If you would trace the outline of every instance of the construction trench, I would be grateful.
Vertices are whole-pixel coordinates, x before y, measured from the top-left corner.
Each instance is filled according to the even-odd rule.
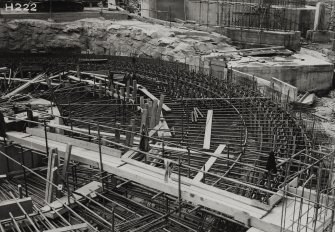
[[[302,23],[303,17],[324,10],[322,4],[304,9],[305,1],[250,2],[212,1],[187,1],[189,20],[163,21],[153,18],[160,18],[167,12],[153,1],[142,1],[142,10],[153,19],[127,13],[93,9],[75,14],[71,12],[53,14],[54,21],[46,21],[48,13],[33,14],[0,12],[0,56],[0,232],[131,231],[257,232],[334,231],[335,204],[334,199],[334,102],[333,98],[318,98],[318,94],[333,88],[334,62],[323,58],[313,50],[301,47],[301,34],[310,34],[314,39],[334,33],[324,31],[320,25],[309,31],[310,17]],[[148,4],[148,9],[143,9],[143,3]],[[312,44],[321,47],[330,45]]]

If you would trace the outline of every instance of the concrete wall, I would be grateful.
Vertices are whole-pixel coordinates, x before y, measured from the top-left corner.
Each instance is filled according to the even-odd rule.
[[[314,28],[313,27],[315,7],[295,8],[290,8],[276,7],[270,8],[269,14],[269,18],[263,18],[263,12],[258,11],[260,8],[255,4],[243,3],[243,4],[236,2],[235,4],[228,1],[224,2],[206,1],[188,0],[186,2],[186,15],[188,20],[196,21],[197,23],[215,26],[215,25],[228,26],[233,25],[245,27],[255,27],[272,28],[284,30],[292,30],[301,31],[304,35],[308,29]],[[251,12],[251,14],[243,14],[243,12]]]
[[[141,15],[145,17],[151,17],[163,20],[170,21],[168,20],[174,21],[175,19],[176,18],[184,20],[185,19],[184,8],[184,0],[143,0],[141,4]]]
[[[141,15],[145,17],[151,17],[155,18],[156,16],[156,0],[142,0],[141,5]]]
[[[235,69],[255,75],[265,79],[266,80],[271,81],[273,77],[297,87],[299,91],[323,90],[332,88],[333,74],[334,66],[330,63],[327,65],[321,65],[297,66],[266,66],[252,67],[244,66],[232,67]]]
[[[175,18],[177,18],[183,20],[185,19],[184,9],[185,10],[184,0],[157,0],[157,9],[160,11],[166,11],[163,13],[158,13],[158,17],[156,18],[164,20],[169,19],[169,14],[165,12],[169,12],[169,8],[171,11],[171,19],[173,22]]]
[[[234,42],[252,45],[257,45],[262,46],[266,45],[271,46],[284,46],[291,49],[296,50],[300,50],[300,39],[301,35],[300,32],[288,31],[289,32],[277,31],[268,31],[252,29],[226,28],[224,30],[224,34],[230,38]]]
[[[186,16],[187,20],[195,21],[200,24],[207,25],[220,25],[220,21],[221,21],[220,17],[222,16],[221,8],[221,4],[219,3],[211,2],[209,5],[209,2],[193,1],[188,0],[187,2],[186,0]]]

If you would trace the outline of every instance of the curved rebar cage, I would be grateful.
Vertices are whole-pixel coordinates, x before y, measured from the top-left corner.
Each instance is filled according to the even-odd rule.
[[[331,172],[333,159],[326,152],[314,150],[313,137],[307,131],[307,127],[300,118],[290,112],[289,97],[270,88],[259,89],[253,76],[230,69],[225,69],[222,73],[199,69],[185,64],[154,59],[124,56],[97,56],[91,55],[66,57],[46,55],[30,56],[18,55],[1,59],[8,68],[15,68],[18,64],[43,66],[44,72],[53,81],[46,86],[39,83],[30,91],[31,95],[48,99],[55,103],[60,112],[60,116],[51,115],[51,118],[58,117],[64,121],[63,133],[70,137],[78,138],[119,150],[124,154],[134,150],[134,146],[140,149],[129,159],[161,169],[166,169],[167,159],[171,164],[171,173],[183,178],[198,179],[207,186],[255,200],[260,208],[275,207],[278,192],[286,194],[286,190],[293,186],[302,186],[316,192],[316,198],[313,202],[320,200],[319,212],[328,213],[329,207],[324,207],[324,193],[332,194]],[[60,129],[51,124],[43,124],[50,132]],[[273,151],[275,155],[275,163],[270,163],[269,155]],[[299,224],[304,213],[292,217]],[[156,115],[159,105],[158,98],[167,105],[161,105],[161,111]],[[206,169],[206,163],[215,157],[210,168]],[[300,189],[295,193],[296,201],[300,201]],[[2,100],[3,106],[10,103],[10,99]],[[284,215],[282,229],[287,227]],[[223,148],[218,155],[214,155],[218,148]],[[209,143],[207,130],[211,127]],[[8,87],[7,82],[1,86]]]

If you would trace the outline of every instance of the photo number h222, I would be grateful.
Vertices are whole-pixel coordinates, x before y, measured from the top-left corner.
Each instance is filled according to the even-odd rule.
[[[30,12],[36,12],[36,7],[37,7],[36,3],[32,3],[31,2],[27,3],[6,3],[5,5],[5,9],[6,11],[10,11],[23,12],[21,11]]]

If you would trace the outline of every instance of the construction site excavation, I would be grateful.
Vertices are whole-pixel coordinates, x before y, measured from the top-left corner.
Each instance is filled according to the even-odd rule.
[[[125,1],[52,1],[26,2],[29,11],[19,10],[13,2],[0,3],[0,232],[64,232],[69,231],[154,232],[335,232],[335,172],[334,168],[335,108],[334,76],[335,50],[335,3],[326,1],[316,2],[299,0],[197,1],[188,0],[172,1],[161,0]]]

